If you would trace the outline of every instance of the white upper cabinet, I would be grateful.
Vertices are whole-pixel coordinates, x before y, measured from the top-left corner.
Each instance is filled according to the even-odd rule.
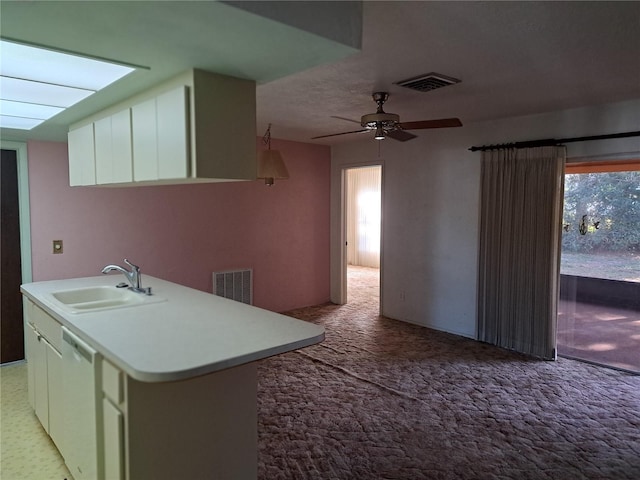
[[[156,99],[153,98],[132,107],[132,135],[135,140],[133,143],[133,154],[135,158],[134,169],[134,181],[147,181],[158,180],[158,164],[157,159],[158,155],[156,117]]]
[[[92,122],[86,125],[70,131],[68,135],[69,174],[70,186],[96,185],[96,179],[94,141],[94,126]]]
[[[97,185],[106,184],[131,182],[133,178],[132,155],[131,110],[127,109],[94,122],[95,157],[96,171],[96,181]]]
[[[107,184],[113,182],[113,155],[112,140],[111,117],[107,117],[94,122],[94,135],[95,157],[96,179],[96,184]]]
[[[188,89],[184,86],[169,91],[132,107],[134,156],[136,160],[134,164],[134,181],[140,181],[183,179],[188,178],[189,172],[188,107]]]
[[[199,70],[190,70],[166,83],[92,116],[72,126],[69,133],[70,185],[106,185],[111,184],[142,185],[254,180],[256,173],[256,149],[255,82],[216,74]]]
[[[186,178],[189,176],[188,106],[187,89],[183,87],[159,95],[156,99],[156,110],[158,145],[158,179]]]

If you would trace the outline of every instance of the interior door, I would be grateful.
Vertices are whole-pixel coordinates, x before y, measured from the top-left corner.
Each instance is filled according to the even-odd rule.
[[[20,235],[18,189],[18,169],[16,152],[12,150],[2,150],[0,165],[0,222],[1,228],[0,261],[1,265],[0,274],[0,293],[2,301],[0,303],[0,337],[1,341],[0,356],[0,364],[24,359],[24,332],[21,294],[19,289],[22,282],[21,267]]]

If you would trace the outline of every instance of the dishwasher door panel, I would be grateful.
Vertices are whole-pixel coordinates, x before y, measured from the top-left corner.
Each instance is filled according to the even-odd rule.
[[[95,479],[99,477],[98,458],[98,437],[97,426],[98,398],[97,386],[99,355],[94,350],[64,327],[62,327],[63,333],[62,351],[63,373],[64,428],[65,432],[62,451],[65,462],[76,480]]]

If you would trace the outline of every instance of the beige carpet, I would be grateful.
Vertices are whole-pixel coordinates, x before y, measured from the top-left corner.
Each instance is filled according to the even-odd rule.
[[[288,312],[293,316],[326,326],[326,340],[322,344],[262,361],[259,368],[259,478],[263,480],[286,479],[602,479],[640,479],[640,377],[563,358],[556,362],[538,361],[463,338],[379,317],[377,305],[359,291],[355,280],[346,306],[327,305]]]

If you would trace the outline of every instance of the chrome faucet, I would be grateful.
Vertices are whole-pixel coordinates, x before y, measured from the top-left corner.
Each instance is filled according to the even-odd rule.
[[[141,288],[141,278],[140,267],[133,264],[126,259],[123,260],[127,265],[131,267],[131,271],[127,270],[119,265],[115,265],[111,264],[106,266],[102,269],[102,273],[105,274],[115,270],[120,272],[125,275],[130,285],[128,288],[134,292],[143,293],[151,295],[151,287],[145,288]]]

